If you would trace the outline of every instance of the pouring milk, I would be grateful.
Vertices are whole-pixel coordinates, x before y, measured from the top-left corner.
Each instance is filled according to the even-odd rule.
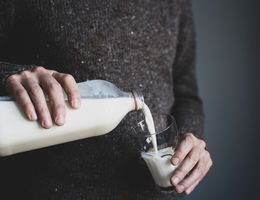
[[[173,167],[167,167],[165,163],[168,162],[165,158],[161,160],[161,154],[166,152],[158,151],[157,146],[154,123],[151,113],[147,105],[143,101],[143,97],[137,92],[123,92],[111,83],[103,80],[93,80],[80,83],[78,84],[82,99],[81,108],[77,110],[74,110],[70,108],[65,96],[67,117],[65,125],[61,126],[55,126],[49,129],[42,128],[38,123],[27,120],[23,113],[20,109],[18,104],[14,100],[9,97],[0,97],[0,156],[7,156],[17,153],[54,145],[76,140],[84,138],[102,135],[108,133],[116,127],[129,111],[142,109],[152,140],[154,151],[148,158],[147,155],[142,155],[155,179],[156,183],[162,187],[169,185],[169,176],[163,176],[159,173],[170,174]]]

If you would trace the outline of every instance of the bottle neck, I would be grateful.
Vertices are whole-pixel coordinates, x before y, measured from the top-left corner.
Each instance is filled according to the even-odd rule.
[[[134,100],[134,106],[135,104],[134,109],[135,110],[139,110],[143,108],[144,104],[144,100],[143,96],[141,92],[137,90],[132,90],[131,93]]]

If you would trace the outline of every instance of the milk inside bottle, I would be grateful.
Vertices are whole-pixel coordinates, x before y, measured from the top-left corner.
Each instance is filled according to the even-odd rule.
[[[143,99],[142,95],[135,91],[131,92],[123,92],[111,83],[103,80],[93,80],[80,83],[78,84],[82,100],[80,109],[75,110],[69,107],[65,96],[66,104],[66,123],[62,126],[54,126],[49,129],[45,129],[40,126],[38,122],[34,122],[27,120],[17,103],[9,97],[0,97],[0,156],[5,156],[17,153],[40,148],[63,143],[71,141],[105,134],[111,131],[117,126],[127,113],[133,110],[140,110],[143,106]]]

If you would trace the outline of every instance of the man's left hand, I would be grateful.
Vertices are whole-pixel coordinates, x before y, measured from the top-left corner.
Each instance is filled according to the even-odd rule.
[[[178,147],[175,153],[171,159],[173,165],[179,165],[179,166],[174,173],[171,179],[172,184],[176,187],[176,191],[179,193],[185,192],[186,194],[190,194],[210,169],[213,163],[209,153],[206,149],[206,143],[202,140],[196,137],[191,133],[185,134]]]

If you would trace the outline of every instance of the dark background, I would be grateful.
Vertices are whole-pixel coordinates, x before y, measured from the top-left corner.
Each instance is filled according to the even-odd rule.
[[[257,193],[260,189],[259,163],[260,157],[258,152],[260,147],[259,138],[259,128],[260,124],[259,109],[260,100],[259,96],[260,90],[259,74],[260,44],[259,40],[260,34],[260,0],[193,0],[193,10],[195,19],[197,34],[197,72],[201,98],[204,100],[204,108],[206,116],[205,135],[209,151],[211,152],[214,164],[210,172],[190,196],[186,197],[186,200],[227,200],[249,200],[260,199]]]

